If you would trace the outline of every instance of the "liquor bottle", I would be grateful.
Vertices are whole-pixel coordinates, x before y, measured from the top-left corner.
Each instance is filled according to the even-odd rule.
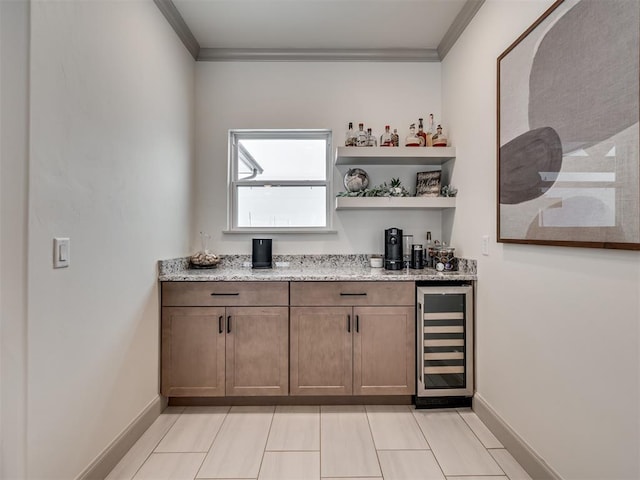
[[[432,139],[435,132],[434,129],[434,119],[433,114],[429,114],[429,123],[428,128],[426,134],[426,146],[430,146],[429,147],[433,146],[433,141]]]
[[[439,126],[438,124],[436,134],[432,137],[433,141],[433,146],[436,147],[446,147],[447,145],[447,139],[442,132],[442,128],[440,124]]]
[[[426,133],[424,132],[423,119],[424,118],[419,118],[419,123],[417,136],[421,139],[421,146],[427,146],[427,142]]]
[[[368,127],[367,132],[367,139],[366,146],[372,147],[376,147],[377,146],[377,142],[376,138],[372,133],[372,129]]]
[[[412,147],[419,147],[420,145],[420,138],[416,135],[415,128],[415,124],[411,124],[409,128],[409,135],[406,136],[405,141],[405,146]]]
[[[348,130],[346,134],[345,146],[349,147],[350,146],[356,146],[356,136],[355,132],[353,128],[353,122],[349,122],[348,129]]]
[[[426,239],[425,250],[423,257],[425,265],[425,267],[430,268],[432,268],[432,257],[431,253],[432,247],[432,238],[431,233],[429,230],[426,235]]]
[[[357,131],[356,144],[357,146],[362,147],[367,145],[367,134],[364,130],[364,126],[363,123],[360,123],[358,133]]]
[[[392,143],[394,147],[398,147],[399,145],[399,136],[397,132],[397,129],[394,129],[394,131],[392,135]]]
[[[385,128],[385,132],[381,135],[380,142],[380,146],[386,147],[391,146],[393,146],[393,140],[392,135],[390,132],[390,126],[386,124]]]

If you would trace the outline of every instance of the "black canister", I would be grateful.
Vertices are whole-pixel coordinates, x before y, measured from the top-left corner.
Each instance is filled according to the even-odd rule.
[[[412,251],[410,264],[410,268],[415,269],[424,269],[423,260],[423,246],[420,244],[412,244]]]

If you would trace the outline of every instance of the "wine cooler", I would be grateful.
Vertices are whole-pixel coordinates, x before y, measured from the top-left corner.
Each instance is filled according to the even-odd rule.
[[[470,406],[473,392],[473,288],[471,284],[432,282],[417,285],[417,386],[416,407],[439,407]]]

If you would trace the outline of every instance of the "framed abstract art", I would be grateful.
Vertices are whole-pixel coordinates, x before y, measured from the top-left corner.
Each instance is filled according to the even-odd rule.
[[[560,0],[555,3],[498,58],[498,203],[498,242],[640,250],[640,163],[639,159],[640,7],[638,0]]]

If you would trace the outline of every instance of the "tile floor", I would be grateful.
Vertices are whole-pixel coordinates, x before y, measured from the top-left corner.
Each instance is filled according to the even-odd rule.
[[[413,480],[518,480],[531,478],[470,409],[430,410],[416,410],[410,406],[390,406],[368,405],[355,406],[170,407],[157,419],[108,476],[108,480],[179,480],[212,479],[302,480],[308,479]]]

